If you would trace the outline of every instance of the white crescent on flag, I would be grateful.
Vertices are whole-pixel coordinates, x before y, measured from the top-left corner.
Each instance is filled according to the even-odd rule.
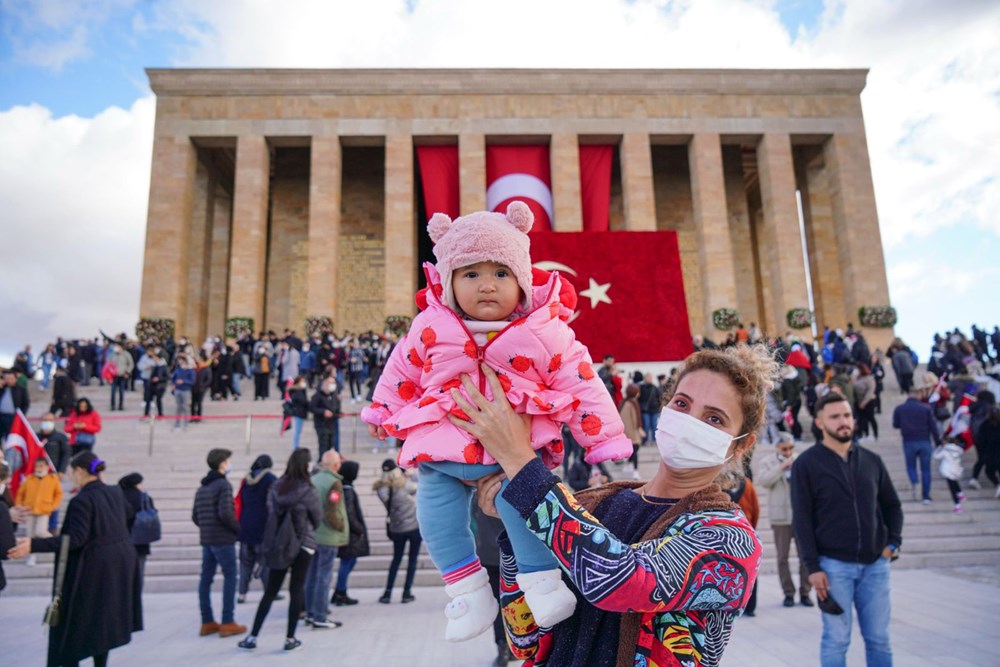
[[[523,173],[512,173],[499,177],[487,187],[487,209],[492,211],[505,200],[513,198],[523,198],[530,199],[536,202],[546,211],[550,220],[554,220],[553,198],[550,188],[542,180],[535,176]]]

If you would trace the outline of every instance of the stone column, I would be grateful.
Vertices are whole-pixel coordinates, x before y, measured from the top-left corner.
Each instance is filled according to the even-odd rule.
[[[195,183],[196,151],[188,136],[156,136],[154,141],[151,174],[140,312],[140,317],[162,317],[174,319],[178,335],[185,331],[185,300],[187,296],[187,253]]]
[[[822,331],[824,325],[834,329],[844,326],[846,322],[851,320],[844,311],[843,282],[838,254],[838,243],[835,231],[830,199],[828,172],[821,154],[796,165],[802,199],[804,223],[809,260],[809,267],[812,283],[812,290],[818,330]]]
[[[764,220],[759,241],[763,246],[760,251],[767,320],[767,333],[772,336],[781,335],[788,329],[786,317],[787,311],[793,308],[808,308],[808,297],[796,198],[796,186],[789,134],[769,133],[762,137],[756,149]]]
[[[736,280],[728,217],[726,193],[720,139],[719,134],[695,134],[689,146],[689,157],[693,210],[697,239],[704,322],[694,323],[695,333],[703,334],[713,332],[712,311],[723,307],[737,308]]]
[[[264,304],[266,265],[270,156],[267,140],[261,135],[246,135],[238,137],[235,176],[228,310],[228,317],[252,317],[257,330],[265,329],[267,324],[264,320]]]
[[[731,246],[733,250],[734,272],[738,278],[736,282],[736,307],[745,324],[756,323],[763,328],[760,305],[757,299],[759,276],[754,245],[752,238],[751,220],[742,166],[741,146],[726,146],[723,150],[723,157]]]
[[[229,281],[230,240],[232,205],[231,195],[217,185],[212,206],[214,207],[210,254],[208,307],[207,316],[207,328],[210,335],[224,336],[224,327],[226,318]]]
[[[848,320],[858,326],[857,313],[860,306],[890,305],[884,257],[877,215],[866,138],[861,121],[853,131],[833,135],[825,144],[824,154],[829,182],[830,199],[839,260],[843,283],[844,310]],[[864,332],[870,340],[872,349],[879,346],[884,350],[892,339],[892,329],[869,329]]]
[[[385,310],[384,315],[411,315],[415,309],[413,297],[417,282],[417,247],[414,202],[413,159],[412,137],[408,135],[390,135],[386,137],[385,154],[385,224],[384,228],[386,276],[384,298]]]
[[[552,135],[550,148],[554,212],[553,231],[582,231],[583,227],[580,175],[580,163],[578,138],[575,133],[557,133]]]
[[[196,167],[196,186],[191,218],[188,248],[188,288],[184,334],[195,340],[203,340],[206,334],[209,291],[210,236],[212,232],[214,213],[214,192],[216,188],[217,180],[215,173],[199,161]]]
[[[481,134],[460,134],[459,139],[459,164],[460,214],[484,210],[486,206],[486,158],[485,135]]]
[[[312,137],[310,174],[307,291],[307,316],[325,316],[334,319],[336,303],[338,252],[340,231],[342,154],[339,137]]]
[[[623,134],[620,151],[624,205],[625,227],[626,231],[653,231],[657,229],[655,210],[655,203],[650,142],[648,133],[643,132]]]

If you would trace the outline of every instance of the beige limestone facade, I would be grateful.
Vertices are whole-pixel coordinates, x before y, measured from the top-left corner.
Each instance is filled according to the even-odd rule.
[[[677,232],[691,333],[722,339],[711,318],[714,310],[733,307],[748,327],[754,321],[770,335],[784,335],[788,310],[811,307],[818,329],[856,324],[859,307],[890,305],[860,101],[866,70],[147,70],[157,103],[140,316],[173,319],[177,331],[195,339],[221,333],[228,317],[251,317],[259,329],[303,329],[306,317],[330,316],[337,331],[381,330],[387,315],[413,315],[413,293],[420,285],[421,235],[425,223],[415,151],[424,143],[458,147],[460,208],[464,213],[486,207],[486,148],[497,143],[549,145],[555,232],[582,230],[579,146],[589,144],[614,145],[609,226],[616,231],[671,230]],[[873,346],[886,346],[892,329],[865,329]]]

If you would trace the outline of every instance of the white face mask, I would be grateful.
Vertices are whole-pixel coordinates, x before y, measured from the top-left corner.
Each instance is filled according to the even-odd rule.
[[[726,455],[733,440],[745,437],[747,433],[735,438],[728,433],[685,413],[666,407],[661,412],[656,434],[656,442],[662,459],[667,466],[676,469],[687,469],[708,468],[723,465],[732,457]]]
[[[55,427],[55,422],[51,421],[42,421],[40,424],[42,432],[49,433],[53,431]]]

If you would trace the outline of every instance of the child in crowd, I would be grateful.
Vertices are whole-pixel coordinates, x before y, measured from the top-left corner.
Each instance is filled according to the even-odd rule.
[[[403,468],[419,467],[418,519],[432,559],[443,575],[448,596],[446,640],[465,641],[489,629],[499,609],[476,553],[470,526],[469,498],[473,488],[466,484],[501,469],[480,444],[448,419],[450,415],[467,420],[450,391],[462,391],[461,375],[467,375],[489,396],[481,363],[495,370],[508,399],[519,413],[532,415],[531,443],[548,467],[555,468],[563,458],[562,424],[567,423],[590,464],[629,457],[633,449],[611,397],[594,371],[590,355],[566,323],[575,304],[575,292],[555,274],[544,274],[544,284],[534,285],[527,233],[533,224],[533,214],[524,202],[514,201],[505,213],[478,212],[453,220],[437,212],[427,224],[438,265],[424,264],[428,287],[417,299],[427,303],[390,357],[374,393],[374,402],[361,413],[373,436],[383,439],[388,435],[405,440],[397,460]],[[497,495],[497,508],[507,529],[519,567],[518,582],[539,626],[550,627],[572,615],[577,599],[563,582],[554,555],[530,532],[516,510]]]
[[[961,504],[965,497],[961,490],[959,482],[963,469],[962,460],[964,449],[956,439],[947,439],[944,444],[936,448],[933,454],[934,458],[940,461],[939,466],[939,471],[946,481],[954,503],[954,512],[959,513],[963,512]]]
[[[52,470],[46,458],[40,458],[35,461],[33,475],[24,479],[18,488],[15,503],[31,514],[27,524],[28,538],[43,537],[51,537],[48,528],[50,514],[59,508],[63,493],[58,474]],[[35,566],[35,557],[33,553],[27,558],[26,565]]]

